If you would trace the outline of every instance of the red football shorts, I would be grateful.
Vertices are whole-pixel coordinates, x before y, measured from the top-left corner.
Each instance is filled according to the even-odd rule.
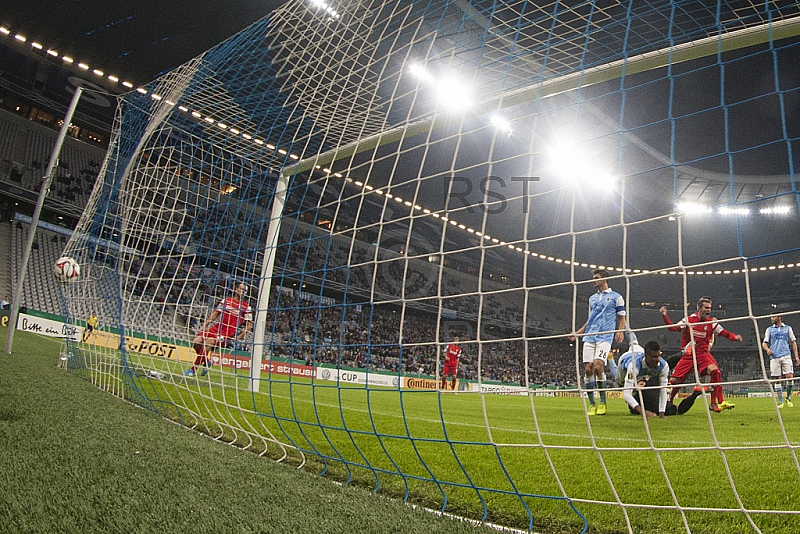
[[[680,381],[682,381],[690,374],[694,373],[694,363],[691,350],[686,353],[679,361],[672,373],[672,377]],[[713,356],[709,352],[696,354],[697,366],[700,376],[704,376],[708,374],[707,369],[709,365],[719,366]]]
[[[226,328],[218,322],[206,330],[202,331],[198,334],[200,337],[214,339],[217,344],[222,344],[232,337],[235,333],[235,329]]]

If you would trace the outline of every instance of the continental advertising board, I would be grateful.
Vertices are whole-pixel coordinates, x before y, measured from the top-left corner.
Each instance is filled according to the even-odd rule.
[[[437,390],[437,382],[435,379],[431,379],[416,377],[403,377],[403,385],[402,387],[410,389],[433,390]]]

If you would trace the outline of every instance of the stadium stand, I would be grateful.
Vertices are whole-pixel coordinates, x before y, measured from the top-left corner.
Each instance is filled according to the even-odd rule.
[[[437,310],[425,308],[425,295],[460,296],[442,301],[457,320],[440,320],[439,340],[445,342],[458,332],[465,338],[462,370],[465,377],[521,384],[524,378],[524,341],[492,341],[503,330],[522,324],[523,293],[510,291],[507,277],[484,271],[481,285],[484,303],[480,306],[477,275],[466,265],[451,261],[441,267],[421,256],[408,259],[400,249],[380,248],[376,274],[371,261],[377,254],[372,240],[354,239],[315,224],[310,214],[282,227],[280,242],[307,240],[307,249],[296,246],[278,258],[276,274],[285,288],[273,290],[272,298],[280,303],[276,330],[268,333],[275,354],[314,363],[324,363],[435,375]],[[116,294],[114,276],[102,277],[92,296],[101,323],[110,323],[120,312],[134,318],[142,330],[157,336],[174,335],[176,324],[188,339],[220,298],[222,289],[199,274],[193,284],[170,282],[169,269],[187,269],[157,255],[143,257],[135,268],[163,281],[159,284],[141,284],[124,288],[123,310],[113,309],[107,296]],[[244,223],[267,217],[266,207],[252,203],[246,212],[239,203],[233,213],[221,202],[193,215],[195,220],[171,219],[154,212],[144,226],[155,224],[159,231],[178,234],[200,254],[212,255],[226,250],[228,243],[259,243],[265,240],[257,225]],[[57,135],[52,129],[6,111],[0,111],[0,180],[36,194]],[[103,149],[67,137],[49,195],[57,207],[78,215],[86,205],[104,156]],[[39,228],[23,300],[30,308],[60,315],[59,288],[49,270],[66,243],[66,236]],[[528,342],[528,378],[531,385],[576,386],[575,349],[562,340]],[[537,292],[528,296],[528,330],[542,335],[564,334],[572,328],[572,302],[567,298]],[[399,340],[400,323],[396,309],[386,306],[358,314],[335,299],[347,281],[351,296],[368,297],[374,276],[376,283],[374,291],[388,297],[419,299],[403,319],[403,341]],[[761,371],[753,338],[741,350],[724,351],[723,370],[730,381],[759,378]],[[9,293],[17,275],[28,225],[5,223],[9,235],[5,250],[11,255],[9,278],[0,289]],[[751,280],[754,294],[792,293],[797,282],[789,271]],[[286,290],[296,281],[327,289],[337,304],[322,308],[316,301],[301,302],[297,316],[291,317],[300,293]],[[636,328],[661,325],[657,308],[635,309],[631,306]],[[652,334],[667,350],[677,350],[677,337],[660,329]],[[192,234],[190,229],[199,222],[224,228],[229,232]],[[745,305],[745,295],[737,295],[735,284],[731,286],[727,306]],[[173,195],[179,205],[188,206],[192,192],[183,190]],[[100,250],[92,268],[102,269],[104,259]],[[482,328],[480,345],[475,341],[479,320]],[[350,318],[338,332],[342,312]],[[396,280],[408,280],[405,289],[397,285]],[[585,298],[579,297],[578,309],[585,307]],[[476,351],[482,350],[480,371]],[[152,172],[163,171],[155,161]],[[474,312],[483,309],[482,318]]]
[[[0,110],[0,179],[23,189],[37,193],[57,138],[57,132],[44,125],[36,123],[4,110]],[[79,215],[85,207],[106,151],[101,147],[90,145],[67,136],[64,143],[51,188],[50,201],[63,208],[73,215]]]
[[[436,333],[437,318],[422,308],[403,317],[403,341],[399,341],[400,320],[396,309],[390,306],[375,307],[371,315],[365,311],[354,313],[353,306],[345,307],[339,300],[322,307],[310,294],[275,288],[272,299],[279,298],[278,313],[275,330],[269,333],[275,355],[304,361],[310,364],[325,363],[382,370],[434,375],[437,360]],[[135,320],[141,330],[157,336],[173,336],[176,323],[188,339],[221,297],[224,289],[199,275],[195,284],[176,285],[169,282],[170,276],[176,280],[185,279],[168,258],[145,257],[133,268],[163,282],[127,287],[122,312]],[[477,307],[477,297],[462,297],[457,321],[441,320],[439,340],[445,342],[457,334],[465,338],[462,371],[465,378],[517,383],[524,382],[524,345],[522,341],[493,341],[492,328],[498,328],[517,320],[521,302],[489,294],[484,305],[494,311],[488,318],[500,319],[495,323],[485,322],[480,344],[476,340],[477,316],[466,314],[463,310]],[[63,249],[67,237],[39,228],[35,241],[38,247],[31,258],[28,286],[24,289],[23,300],[31,308],[60,315],[59,286],[50,274],[50,268]],[[562,340],[528,342],[528,377],[530,385],[569,387],[577,384],[574,349]],[[728,380],[744,380],[758,377],[760,369],[750,347],[745,351],[726,351],[723,369]],[[547,322],[559,325],[561,334],[568,331],[567,317],[571,317],[571,304],[561,299],[536,298],[535,316],[555,319]],[[109,305],[116,290],[111,275],[96,285],[91,301],[95,302],[101,325],[121,313]],[[11,233],[12,277],[16,280],[18,265],[29,226],[16,222]],[[293,231],[309,237],[309,257],[304,260],[312,265],[322,263],[322,253],[310,237],[321,230],[298,222]],[[443,268],[450,274],[443,285],[443,294],[464,292],[460,284],[476,284],[466,274]],[[661,323],[656,309],[633,311],[638,326],[656,326]],[[301,275],[302,258],[286,258],[285,283]],[[328,262],[344,262],[349,245],[334,237],[334,258],[328,257]],[[666,347],[677,350],[677,336],[663,330],[653,334]],[[365,274],[350,285],[367,290],[372,277]],[[357,241],[354,247],[365,253],[373,246]],[[337,331],[343,313],[349,317],[341,332]],[[309,283],[322,281],[306,273],[304,279]],[[386,292],[394,291],[385,278],[381,283]],[[490,281],[494,290],[502,290],[502,284]],[[477,363],[479,346],[482,353],[480,372]],[[104,269],[102,261],[89,268]],[[266,324],[273,324],[271,314]]]

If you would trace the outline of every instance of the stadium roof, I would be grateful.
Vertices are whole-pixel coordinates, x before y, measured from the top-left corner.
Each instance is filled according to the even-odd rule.
[[[20,34],[30,43],[37,42],[43,45],[42,56],[49,49],[59,53],[50,60],[63,64],[63,54],[74,59],[73,68],[78,69],[77,63],[82,62],[109,75],[123,78],[138,86],[146,83],[207,50],[258,20],[283,4],[286,0],[229,0],[222,2],[207,0],[179,0],[167,3],[154,0],[126,0],[113,2],[94,0],[40,0],[36,2],[17,0],[7,0],[0,12],[0,26],[11,30],[8,39]],[[128,90],[120,85],[119,92]]]

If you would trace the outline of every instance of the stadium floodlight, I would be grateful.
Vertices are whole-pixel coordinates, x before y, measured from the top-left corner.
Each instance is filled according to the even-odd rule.
[[[315,7],[324,10],[327,14],[333,18],[339,18],[339,14],[331,5],[327,3],[323,0],[311,0],[311,4]]]
[[[510,134],[512,131],[510,122],[504,117],[496,114],[491,116],[490,120],[494,127],[498,130],[502,132]]]
[[[610,174],[601,175],[597,176],[598,182],[597,180],[596,184],[604,189],[608,189],[609,190],[613,189],[618,179],[616,175]]]
[[[408,71],[413,75],[422,81],[422,82],[429,83],[433,82],[434,78],[430,73],[425,67],[424,65],[415,62],[410,65]]]
[[[576,185],[590,185],[603,189],[611,189],[616,181],[616,177],[610,172],[606,170],[581,147],[567,141],[557,141],[548,150],[550,172],[564,181]]]
[[[722,215],[737,215],[746,216],[750,215],[750,209],[746,207],[736,207],[724,206],[719,208],[719,213]]]
[[[760,209],[760,214],[767,214],[786,215],[790,213],[791,207],[787,205],[782,206],[777,206],[769,208],[764,208]]]
[[[449,111],[462,111],[467,109],[472,106],[473,100],[471,93],[467,85],[455,77],[451,76],[447,76],[436,81],[436,92],[439,100]]]
[[[713,209],[700,203],[688,202],[677,203],[676,211],[688,215],[696,215],[710,213],[714,210]]]

